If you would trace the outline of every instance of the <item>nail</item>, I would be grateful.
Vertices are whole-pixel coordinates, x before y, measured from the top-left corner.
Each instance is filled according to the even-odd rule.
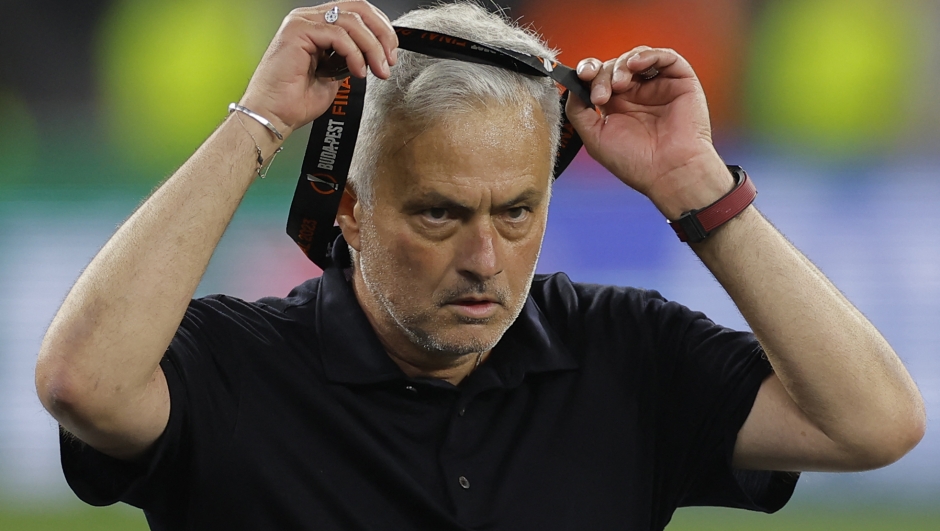
[[[625,78],[625,74],[622,70],[618,69],[615,69],[613,73],[612,79],[612,83],[618,84],[624,80]]]
[[[393,64],[397,64],[398,60],[398,48],[394,48],[391,52],[391,63]]]

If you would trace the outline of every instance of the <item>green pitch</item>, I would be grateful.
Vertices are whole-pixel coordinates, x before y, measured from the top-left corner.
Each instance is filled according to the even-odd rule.
[[[798,505],[794,504],[772,515],[737,510],[710,508],[688,508],[678,510],[666,531],[877,531],[940,531],[940,508],[887,506],[883,507],[837,505],[829,507]]]
[[[98,508],[82,505],[77,502],[63,506],[35,507],[19,508],[8,505],[0,505],[0,530],[7,531],[150,531],[141,511],[127,506],[115,506],[104,508]]]

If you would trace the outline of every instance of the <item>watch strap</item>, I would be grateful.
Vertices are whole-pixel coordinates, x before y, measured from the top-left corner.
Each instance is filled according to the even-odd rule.
[[[707,207],[686,212],[676,220],[669,220],[668,222],[682,242],[695,243],[701,242],[713,231],[739,214],[753,202],[757,194],[756,188],[746,172],[742,167],[729,165],[728,167],[735,179],[735,187],[727,194]]]

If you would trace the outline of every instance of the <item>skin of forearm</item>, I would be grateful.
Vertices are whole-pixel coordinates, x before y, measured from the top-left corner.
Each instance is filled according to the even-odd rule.
[[[36,384],[43,403],[64,427],[92,445],[97,432],[107,433],[110,426],[134,425],[127,417],[144,411],[153,414],[169,414],[153,410],[164,406],[164,395],[145,392],[149,386],[164,385],[158,364],[177,329],[190,300],[223,233],[254,177],[257,166],[255,144],[246,129],[262,142],[263,155],[268,158],[276,147],[259,125],[230,115],[196,153],[169,179],[119,228],[81,275],[58,311],[43,341],[37,365]],[[154,439],[154,434],[140,433],[142,440]]]
[[[786,240],[754,207],[750,207],[703,242],[692,246],[694,250],[729,294],[758,338],[787,393],[809,420],[844,452],[848,469],[879,466],[895,459],[910,449],[922,437],[925,418],[923,401],[915,384],[892,348],[876,329],[809,260]]]

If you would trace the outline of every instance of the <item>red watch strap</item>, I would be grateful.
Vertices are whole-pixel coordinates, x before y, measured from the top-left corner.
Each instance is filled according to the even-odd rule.
[[[756,188],[746,172],[739,166],[728,166],[729,171],[733,174],[736,182],[734,189],[714,203],[704,208],[684,213],[678,220],[668,222],[682,242],[698,243],[702,241],[714,230],[739,214],[753,202],[757,194]]]

